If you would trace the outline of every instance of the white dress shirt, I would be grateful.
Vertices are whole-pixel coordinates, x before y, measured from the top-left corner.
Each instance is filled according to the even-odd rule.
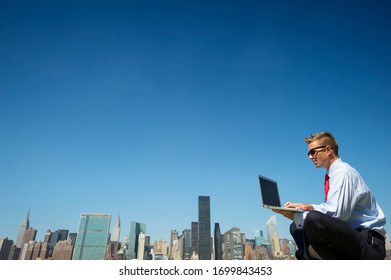
[[[353,228],[364,228],[377,231],[384,236],[385,232],[384,226],[386,222],[386,218],[375,198],[359,173],[353,167],[339,159],[333,162],[328,171],[329,178],[329,186],[328,199],[326,202],[319,204],[313,204],[314,210],[315,210],[346,222]]]

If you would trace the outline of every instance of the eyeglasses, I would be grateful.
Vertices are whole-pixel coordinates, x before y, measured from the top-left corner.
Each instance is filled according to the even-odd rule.
[[[317,149],[323,149],[328,146],[320,146],[309,150],[307,154],[309,156],[311,155],[312,157],[316,155],[320,150]]]

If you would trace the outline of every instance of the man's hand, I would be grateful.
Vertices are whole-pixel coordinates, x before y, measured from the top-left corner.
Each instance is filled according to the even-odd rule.
[[[313,206],[310,204],[296,203],[288,202],[284,204],[284,207],[291,208],[300,209],[304,211],[309,211],[313,210]],[[273,209],[273,211],[280,214],[289,219],[294,220],[294,211],[282,210]]]
[[[296,203],[288,202],[284,204],[284,207],[291,208],[301,209],[301,210],[305,211],[309,211],[314,210],[313,206],[310,204]]]

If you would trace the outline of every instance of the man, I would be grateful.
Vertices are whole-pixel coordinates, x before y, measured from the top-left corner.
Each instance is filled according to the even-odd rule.
[[[380,260],[385,258],[385,231],[384,226],[386,222],[385,215],[361,176],[356,170],[339,158],[337,142],[331,133],[321,132],[304,139],[308,146],[308,156],[318,169],[324,167],[327,171],[325,178],[325,201],[320,204],[307,204],[287,202],[284,207],[304,209],[304,213],[294,213],[291,211],[273,210],[295,221],[291,224],[290,231],[298,247],[296,254],[297,259],[369,259]],[[304,223],[302,229],[298,226],[304,219]]]

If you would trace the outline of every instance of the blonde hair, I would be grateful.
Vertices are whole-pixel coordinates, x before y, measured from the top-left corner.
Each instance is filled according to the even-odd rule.
[[[327,132],[322,132],[314,134],[313,135],[312,133],[310,137],[305,137],[304,140],[307,144],[309,144],[315,141],[319,140],[321,144],[322,145],[331,147],[335,156],[339,157],[338,152],[338,144],[337,142],[331,133]]]

